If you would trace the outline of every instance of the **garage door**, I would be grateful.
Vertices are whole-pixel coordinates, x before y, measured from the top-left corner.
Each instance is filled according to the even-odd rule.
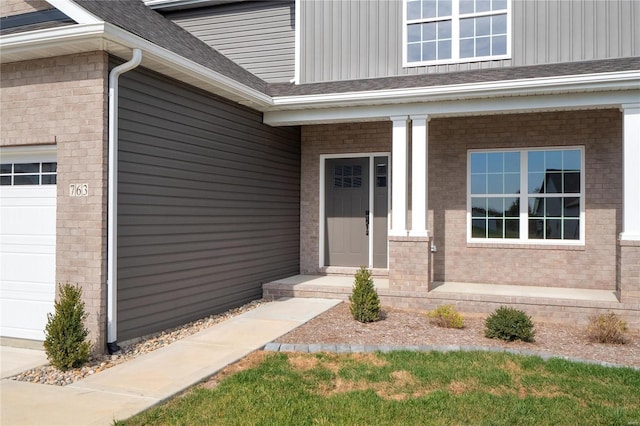
[[[48,312],[52,312],[55,293],[56,193],[56,163],[55,152],[39,150],[17,152],[9,150],[0,151],[0,336],[7,337],[38,340],[44,340],[44,331]]]

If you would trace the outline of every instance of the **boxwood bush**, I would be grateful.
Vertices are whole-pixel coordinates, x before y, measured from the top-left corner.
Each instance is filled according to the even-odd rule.
[[[380,301],[372,279],[371,272],[365,267],[361,267],[359,271],[355,274],[354,284],[351,295],[349,299],[351,303],[350,307],[350,311],[355,320],[364,323],[374,322],[380,319]]]
[[[529,316],[523,311],[513,308],[503,306],[494,311],[485,321],[485,336],[491,338],[495,338],[507,341],[521,340],[527,342],[533,342],[535,334],[534,326]]]
[[[44,347],[48,360],[53,366],[63,371],[80,366],[88,360],[90,355],[90,344],[86,339],[89,333],[83,324],[87,316],[84,310],[84,303],[81,298],[82,291],[80,287],[62,283],[59,287],[59,298],[54,305],[54,314],[47,314],[48,319],[45,329],[45,336]]]
[[[427,317],[429,318],[431,323],[439,327],[448,328],[453,328],[460,329],[464,327],[464,322],[462,317],[455,309],[453,305],[448,304],[444,304],[431,311],[427,313]]]

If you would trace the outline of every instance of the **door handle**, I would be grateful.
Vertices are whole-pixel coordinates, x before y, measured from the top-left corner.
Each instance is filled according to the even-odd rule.
[[[367,210],[365,212],[365,218],[366,232],[366,236],[369,236],[370,215],[370,212],[371,211]]]

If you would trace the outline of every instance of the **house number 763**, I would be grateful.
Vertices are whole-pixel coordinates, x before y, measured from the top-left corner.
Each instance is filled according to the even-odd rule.
[[[88,196],[88,184],[86,183],[82,183],[78,184],[70,184],[69,195],[72,197],[84,197]]]

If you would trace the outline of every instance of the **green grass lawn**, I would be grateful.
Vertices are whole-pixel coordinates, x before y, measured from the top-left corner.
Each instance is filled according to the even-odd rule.
[[[402,351],[389,353],[340,355],[326,354],[269,353],[252,367],[225,378],[214,388],[198,387],[179,397],[118,425],[204,425],[424,425],[479,424],[498,425],[640,425],[640,371],[624,368],[610,368],[555,359],[544,361],[538,357],[517,356],[503,353],[476,352],[424,353]]]

